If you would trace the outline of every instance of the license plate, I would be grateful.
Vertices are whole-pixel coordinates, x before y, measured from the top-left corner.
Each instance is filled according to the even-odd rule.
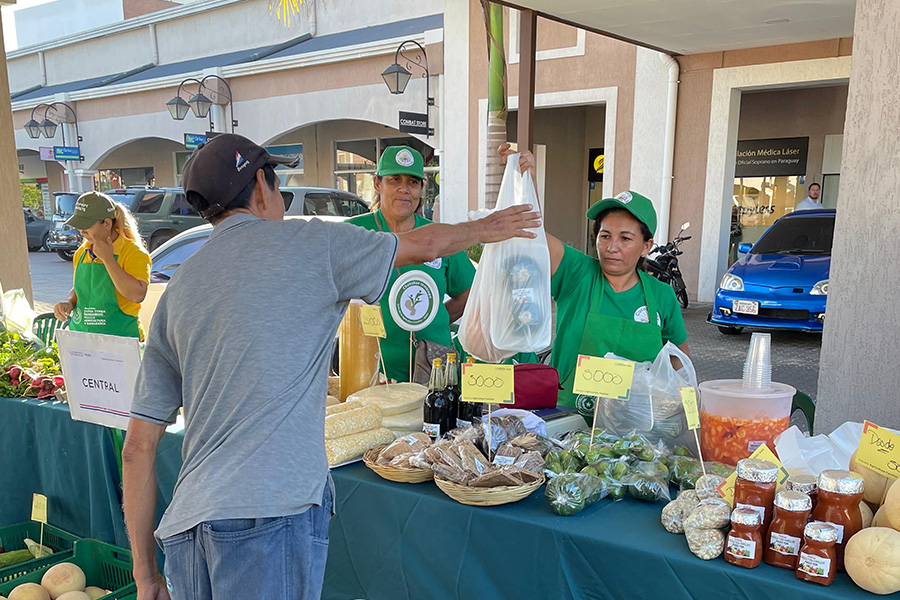
[[[759,309],[759,302],[755,301],[739,300],[733,300],[733,313],[752,315],[758,315]]]
[[[58,230],[62,230],[66,228],[65,222],[64,221],[60,221],[55,224],[55,228]]]

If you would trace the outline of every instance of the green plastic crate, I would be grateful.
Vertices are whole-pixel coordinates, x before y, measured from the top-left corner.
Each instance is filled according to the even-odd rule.
[[[134,593],[131,551],[95,540],[88,539],[75,541],[73,555],[66,561],[76,564],[84,571],[88,586],[96,586],[114,592],[103,597],[106,600],[121,600]],[[31,582],[39,584],[44,574],[51,566],[47,565],[11,581],[0,583],[0,595],[7,596],[12,589],[21,584]]]
[[[0,583],[4,583],[38,569],[68,559],[72,556],[72,548],[74,543],[79,537],[51,525],[44,525],[43,544],[54,550],[54,554],[39,559],[35,559],[0,569]],[[36,542],[40,542],[40,523],[34,522],[26,522],[0,528],[0,546],[6,551],[25,549],[24,538],[30,538]]]

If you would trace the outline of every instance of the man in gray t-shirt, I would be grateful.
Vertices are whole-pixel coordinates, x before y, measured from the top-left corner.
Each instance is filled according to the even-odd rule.
[[[324,427],[327,369],[335,333],[349,301],[355,297],[374,304],[384,292],[391,269],[450,255],[476,243],[534,236],[525,230],[537,225],[537,214],[516,206],[476,222],[454,225],[430,225],[398,236],[319,220],[283,220],[284,207],[273,165],[280,160],[240,135],[224,134],[201,146],[186,163],[183,182],[189,203],[215,225],[207,243],[176,270],[154,314],[138,379],[123,457],[125,515],[134,557],[134,574],[142,600],[168,600],[171,596],[157,566],[153,532],[156,494],[155,455],[158,442],[179,408],[184,408],[185,428],[182,466],[172,500],[155,534],[166,555],[166,574],[172,599],[251,598],[320,598],[333,496],[324,449]]]

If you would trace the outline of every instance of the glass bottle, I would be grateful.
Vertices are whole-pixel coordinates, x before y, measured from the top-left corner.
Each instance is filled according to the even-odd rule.
[[[801,492],[809,496],[812,502],[812,510],[814,511],[818,502],[817,489],[817,477],[813,475],[803,474],[790,475],[785,484],[784,490]]]
[[[445,390],[449,403],[449,408],[451,415],[451,421],[453,428],[462,427],[466,425],[471,424],[470,420],[462,419],[460,413],[463,404],[460,400],[461,395],[459,383],[459,378],[455,353],[448,353],[447,358],[447,365],[444,373],[445,379]]]
[[[761,563],[763,555],[762,524],[760,513],[752,508],[736,508],[731,514],[731,529],[727,537],[724,557],[727,562],[733,565],[751,569],[756,567]]]
[[[838,538],[838,532],[833,526],[827,523],[813,521],[806,526],[804,533],[805,540],[798,559],[796,574],[798,579],[828,586],[834,581],[837,568],[837,556],[835,544]]]
[[[424,402],[423,431],[434,440],[438,439],[451,429],[450,420],[449,402],[445,393],[441,358],[434,359],[429,382],[428,391]]]
[[[837,530],[837,540],[835,546],[837,567],[837,571],[844,571],[843,559],[845,543],[862,528],[862,518],[859,505],[863,498],[864,486],[864,480],[859,474],[843,470],[825,470],[820,473],[818,480],[818,504],[812,515],[813,521],[821,521],[831,524]]]
[[[765,556],[765,562],[770,565],[785,568],[796,569],[800,549],[803,543],[804,529],[808,522],[812,504],[810,497],[803,493],[795,491],[782,490],[776,493],[774,504],[774,516],[767,534]]]
[[[480,425],[483,413],[483,403],[462,402],[460,403],[466,407],[464,414],[469,418],[465,419],[471,422],[471,423]],[[470,356],[466,360],[467,364],[475,364],[475,359]]]
[[[762,520],[762,526],[764,530],[768,528],[772,515],[778,469],[774,463],[765,460],[748,458],[738,461],[736,469],[737,473],[734,494],[735,508],[750,508],[758,512]]]

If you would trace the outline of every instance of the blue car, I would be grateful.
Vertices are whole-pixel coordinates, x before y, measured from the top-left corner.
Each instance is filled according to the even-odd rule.
[[[721,281],[708,322],[717,325],[723,334],[738,334],[746,327],[821,332],[824,324],[835,219],[835,209],[822,209],[790,213],[776,221],[755,244],[739,244],[740,259],[731,266]]]

